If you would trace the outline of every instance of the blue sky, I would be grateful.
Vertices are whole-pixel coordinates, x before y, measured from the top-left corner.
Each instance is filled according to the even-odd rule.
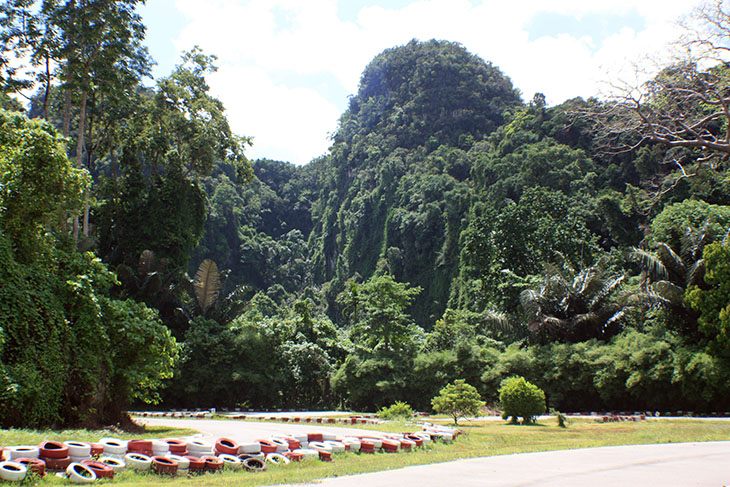
[[[459,42],[471,52],[499,67],[521,91],[527,101],[538,91],[545,94],[550,105],[577,96],[598,96],[607,91],[609,83],[635,80],[635,65],[651,70],[668,59],[670,43],[681,34],[676,22],[699,4],[698,0],[611,0],[600,2],[581,0],[514,0],[510,2],[489,0],[150,0],[141,10],[147,29],[147,44],[156,63],[154,76],[167,76],[178,62],[180,53],[196,44],[218,57],[219,71],[209,79],[213,93],[223,101],[235,132],[254,137],[254,146],[247,151],[250,158],[266,157],[301,164],[325,153],[330,145],[329,135],[336,130],[338,117],[347,106],[348,95],[356,93],[359,77],[368,62],[382,50],[416,39],[427,40],[433,38]]]

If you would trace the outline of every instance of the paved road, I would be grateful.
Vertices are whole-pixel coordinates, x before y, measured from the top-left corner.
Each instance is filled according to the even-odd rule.
[[[441,486],[478,487],[506,486],[537,487],[557,486],[574,487],[620,487],[629,486],[646,487],[730,486],[730,441],[724,442],[686,443],[608,447],[486,457],[435,464],[322,480],[310,485],[320,487],[391,487],[414,485],[421,487]],[[229,437],[239,441],[249,441],[275,433],[285,434],[290,432],[319,430],[352,433],[353,429],[324,426],[211,420],[180,420],[165,418],[147,418],[142,421],[148,424],[172,425],[199,430],[204,437]]]

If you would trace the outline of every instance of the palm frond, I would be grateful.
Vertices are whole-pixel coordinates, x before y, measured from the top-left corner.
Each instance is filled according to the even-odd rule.
[[[670,246],[665,243],[660,243],[657,249],[657,253],[662,261],[668,269],[676,274],[680,279],[684,280],[686,272],[683,260]]]
[[[659,256],[654,253],[644,249],[633,247],[631,251],[628,253],[627,257],[631,260],[638,263],[641,267],[647,271],[650,276],[654,278],[667,279],[668,277],[668,270],[659,257]]]
[[[481,322],[489,328],[505,332],[512,332],[516,331],[518,327],[507,313],[490,309],[485,311],[484,312],[481,317]]]
[[[598,306],[609,296],[617,289],[621,286],[625,279],[625,275],[621,275],[608,281],[592,300],[589,303],[589,309],[593,309]]]
[[[195,294],[198,300],[198,303],[204,312],[215,303],[219,293],[221,284],[220,277],[217,266],[211,259],[205,259],[200,265],[196,273],[194,281]]]
[[[685,289],[669,281],[660,281],[653,283],[651,287],[653,291],[660,295],[667,300],[669,304],[676,305],[681,305],[683,298]]]
[[[701,283],[704,279],[705,267],[705,262],[704,258],[701,258],[696,261],[693,264],[689,269],[687,274],[686,283],[686,287],[693,285],[697,285]]]

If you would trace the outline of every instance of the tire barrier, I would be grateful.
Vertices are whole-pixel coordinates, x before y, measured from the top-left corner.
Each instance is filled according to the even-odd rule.
[[[267,416],[263,414],[244,414],[225,414],[226,418],[238,420],[259,420],[304,423],[334,424],[338,423],[343,424],[382,424],[383,421],[371,415],[352,415],[348,417],[341,417],[333,418],[317,416],[292,415],[282,416]],[[167,412],[137,411],[135,412],[130,412],[130,415],[140,417],[163,417],[193,419],[211,419],[215,413],[214,411],[173,411]]]
[[[11,461],[2,461],[0,464],[0,479],[7,481],[13,482],[20,481],[24,480],[27,474],[27,467],[19,462]]]
[[[152,471],[158,474],[184,476],[209,472],[219,472],[224,469],[234,471],[260,471],[266,469],[267,464],[280,465],[316,458],[328,462],[347,451],[370,454],[380,451],[391,453],[411,450],[428,444],[435,440],[450,441],[462,432],[457,429],[425,423],[422,431],[397,434],[372,433],[366,436],[340,436],[327,432],[313,432],[274,436],[248,443],[239,443],[229,438],[220,438],[212,443],[201,439],[125,440],[114,438],[103,438],[97,443],[73,441],[43,441],[39,446],[25,445],[4,447],[7,457],[14,461],[0,462],[0,480],[24,479],[29,471],[41,477],[51,470],[65,471],[68,479],[75,483],[89,483],[96,479],[113,479],[115,475],[126,468],[140,472]],[[181,456],[173,452],[188,453]]]

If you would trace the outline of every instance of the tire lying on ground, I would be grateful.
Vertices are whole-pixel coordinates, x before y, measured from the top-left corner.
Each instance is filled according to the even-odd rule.
[[[127,453],[124,458],[126,465],[133,470],[142,472],[150,469],[152,464],[152,458],[146,455],[139,453]]]
[[[46,462],[40,459],[24,458],[19,458],[14,461],[16,462],[25,465],[28,470],[35,472],[38,476],[42,477],[46,475],[45,469],[46,467]]]
[[[79,484],[86,484],[95,482],[98,479],[94,471],[88,467],[79,463],[72,463],[67,467],[66,472],[68,478],[72,483]]]
[[[97,479],[107,478],[109,479],[113,479],[115,473],[114,469],[110,466],[104,463],[98,461],[90,460],[85,461],[80,463],[93,471],[96,475]]]
[[[13,482],[22,480],[26,477],[27,473],[27,467],[20,463],[12,461],[2,461],[0,464],[0,479]]]
[[[239,444],[233,440],[228,438],[219,438],[215,443],[215,449],[214,449],[217,454],[223,454],[236,455],[239,451]]]
[[[332,453],[344,453],[346,450],[346,445],[342,442],[337,441],[333,440],[326,440],[323,442],[331,447]]]
[[[323,450],[328,452],[332,452],[332,446],[322,441],[313,441],[309,442],[309,449]]]
[[[102,456],[97,460],[101,463],[105,464],[109,466],[113,469],[115,473],[125,469],[126,463],[122,460],[117,458],[106,456]]]
[[[266,460],[270,463],[279,465],[280,464],[286,464],[291,463],[289,459],[283,455],[279,453],[271,453],[266,455]]]
[[[255,457],[251,457],[246,459],[242,462],[245,469],[249,471],[263,471],[266,469],[266,465],[264,461],[259,458]]]
[[[315,459],[319,457],[319,453],[317,450],[308,448],[301,448],[303,449],[299,449],[293,450],[293,453],[303,454],[303,458],[313,458]]]
[[[237,470],[241,470],[243,467],[242,460],[236,456],[229,454],[224,453],[219,455],[218,454],[218,458],[223,461],[224,469]]]
[[[152,456],[152,462],[151,469],[158,474],[174,476],[177,474],[178,466],[177,462],[169,458],[162,456]]]

